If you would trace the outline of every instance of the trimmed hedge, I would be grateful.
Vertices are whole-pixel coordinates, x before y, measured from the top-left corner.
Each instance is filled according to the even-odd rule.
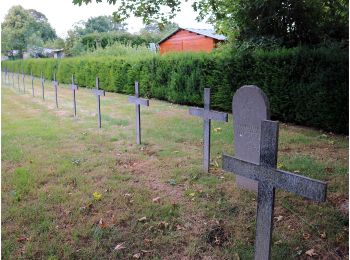
[[[39,76],[42,70],[46,78],[52,78],[53,71],[57,69],[57,78],[59,82],[70,83],[71,75],[75,73],[76,81],[79,85],[93,87],[95,83],[95,77],[99,76],[102,90],[127,94],[132,94],[134,81],[139,80],[141,95],[181,104],[203,106],[202,97],[204,87],[210,86],[212,95],[212,107],[224,111],[231,111],[232,96],[237,89],[243,85],[253,84],[259,86],[268,96],[273,119],[315,127],[334,132],[348,134],[348,55],[347,51],[324,49],[292,48],[294,49],[280,49],[272,51],[236,52],[216,52],[211,54],[197,53],[190,53],[172,54],[141,59],[101,58],[82,57],[58,59],[34,59],[2,62],[2,65],[12,71],[24,70],[28,74],[32,68],[34,76]]]

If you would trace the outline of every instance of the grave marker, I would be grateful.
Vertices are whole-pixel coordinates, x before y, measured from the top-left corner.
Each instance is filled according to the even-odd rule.
[[[98,120],[98,127],[101,128],[101,114],[100,101],[100,97],[101,95],[105,96],[105,92],[104,90],[100,90],[99,87],[99,79],[100,78],[96,77],[96,89],[92,92],[96,95],[97,99],[97,104]]]
[[[244,86],[237,90],[233,97],[232,104],[234,135],[235,158],[257,164],[259,164],[260,158],[260,151],[259,147],[260,145],[261,123],[262,120],[266,120],[270,118],[269,111],[269,104],[266,95],[258,87],[249,85],[251,86]],[[237,186],[243,188],[254,191],[258,190],[258,182],[246,178],[242,176],[237,176],[236,179]]]
[[[73,94],[73,103],[74,113],[74,117],[76,117],[76,93],[74,93],[78,90],[78,86],[74,84],[74,75],[72,75],[72,82],[71,87]]]
[[[18,70],[17,77],[18,87],[19,93],[20,91],[20,73]]]
[[[58,108],[58,81],[56,81],[56,73],[54,73],[54,80],[52,82],[54,87],[55,93],[55,98],[56,108]]]
[[[31,71],[31,75],[30,76],[32,88],[32,95],[34,98],[34,82],[33,84],[34,80],[34,76],[33,78],[32,69]]]
[[[129,103],[133,103],[135,104],[136,114],[136,142],[138,145],[141,144],[141,126],[140,109],[140,105],[147,106],[149,106],[149,100],[147,99],[139,98],[139,85],[138,81],[135,81],[135,96],[129,96],[128,99]]]
[[[45,95],[44,92],[45,94],[44,88],[45,78],[44,80],[43,74],[41,71],[41,78],[40,79],[42,87],[42,99],[45,100]]]
[[[26,92],[25,87],[25,77],[24,70],[22,70],[22,79],[24,91],[24,94]]]
[[[226,113],[210,110],[210,88],[205,88],[204,91],[204,109],[202,108],[189,107],[189,114],[203,118],[204,122],[203,127],[203,168],[205,172],[209,172],[210,162],[210,150],[211,128],[211,120],[221,121],[226,122],[228,122],[228,114]]]
[[[255,181],[258,183],[258,198],[256,227],[255,256],[255,260],[265,260],[270,259],[273,221],[275,190],[277,188],[323,203],[326,199],[326,195],[327,183],[303,176],[277,169],[276,170],[278,146],[278,122],[274,122],[269,120],[261,120],[258,134],[260,139],[259,150],[259,163],[253,162],[239,158],[223,155],[223,170],[228,171]],[[240,125],[235,125],[234,128],[240,128]],[[248,102],[246,106],[255,104]],[[255,100],[254,95],[250,98]],[[249,101],[248,97],[246,101]],[[247,106],[245,109],[249,109]],[[238,114],[240,111],[236,111]]]

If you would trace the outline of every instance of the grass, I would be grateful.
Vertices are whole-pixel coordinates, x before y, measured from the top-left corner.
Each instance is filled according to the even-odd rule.
[[[55,108],[53,88],[46,83],[46,101],[41,100],[39,83],[35,81],[35,98],[28,93],[29,80],[26,95],[5,84],[2,90],[2,259],[132,259],[135,254],[140,254],[143,259],[195,259],[199,258],[218,259],[252,259],[254,252],[256,201],[256,194],[236,188],[234,175],[221,171],[221,152],[233,154],[232,116],[227,123],[213,122],[213,129],[221,127],[221,131],[212,131],[212,160],[211,173],[202,173],[202,121],[189,115],[186,107],[153,100],[148,108],[142,107],[142,146],[135,145],[135,107],[127,103],[127,96],[107,92],[105,97],[101,97],[102,129],[97,129],[96,100],[90,92],[82,88],[77,92],[78,117],[74,119],[70,88],[62,84],[59,89],[59,109]],[[343,211],[348,202],[348,138],[329,134],[303,127],[280,124],[279,163],[280,168],[328,182],[327,203],[315,203],[294,195],[280,191],[276,192],[275,217],[272,250],[272,259],[307,259],[305,252],[311,248],[323,259],[348,259],[348,215]],[[95,192],[102,195],[100,200],[93,199]],[[126,248],[119,250],[113,250],[120,243]]]

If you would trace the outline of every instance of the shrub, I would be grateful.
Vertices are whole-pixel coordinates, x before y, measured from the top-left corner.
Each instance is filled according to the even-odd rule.
[[[142,58],[104,57],[85,57],[67,58],[59,60],[51,59],[34,59],[15,61],[4,61],[2,65],[16,71],[24,69],[27,74],[32,69],[35,76],[39,76],[42,70],[46,78],[52,78],[52,71],[57,68],[57,77],[60,82],[70,83],[72,74],[75,74],[77,83],[82,86],[94,87],[96,75],[100,77],[101,87],[106,90],[126,94],[133,94],[133,82],[137,79],[140,83],[140,90],[142,95],[181,104],[202,105],[202,98],[203,88],[207,86],[211,87],[212,99],[212,107],[224,111],[231,111],[232,97],[236,90],[243,85],[253,84],[259,86],[269,97],[272,118],[288,122],[317,127],[329,131],[348,134],[348,52],[338,49],[312,49],[299,47],[291,49],[278,49],[270,51],[259,50],[255,51],[239,51],[233,50],[217,51],[211,54],[199,53],[185,53],[169,54],[162,56],[153,55]]]

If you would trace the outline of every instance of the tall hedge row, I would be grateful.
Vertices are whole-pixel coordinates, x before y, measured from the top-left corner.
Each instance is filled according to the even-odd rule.
[[[176,54],[158,56],[142,59],[92,58],[86,57],[82,58],[48,59],[34,59],[14,61],[6,61],[1,64],[12,71],[24,70],[28,74],[32,69],[34,76],[40,76],[41,70],[46,78],[52,78],[53,71],[57,71],[57,79],[64,83],[70,83],[71,75],[75,74],[76,80],[79,85],[93,87],[95,83],[95,77],[99,75],[101,87],[107,91],[129,94],[133,93],[133,84],[134,80],[139,80],[142,95],[181,104],[202,105],[203,87],[211,86],[213,108],[230,112],[233,93],[242,85],[253,84],[259,86],[269,96],[272,118],[288,122],[311,126],[338,133],[348,134],[348,52],[323,49],[294,48],[271,51],[237,52],[220,52],[209,54],[198,53]]]

